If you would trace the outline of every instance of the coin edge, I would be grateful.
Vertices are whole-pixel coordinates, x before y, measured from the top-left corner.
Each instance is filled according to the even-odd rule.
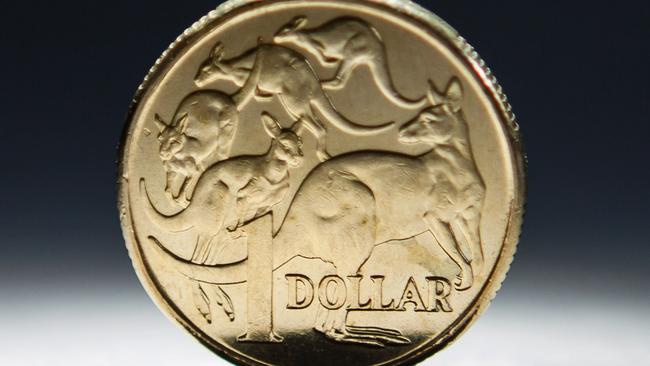
[[[381,364],[405,365],[421,361],[437,353],[453,343],[483,314],[500,289],[514,259],[521,231],[525,209],[527,160],[518,123],[506,96],[494,75],[471,45],[452,27],[432,12],[409,0],[354,0],[346,2],[379,8],[383,10],[394,11],[430,29],[439,40],[444,42],[483,87],[499,116],[506,133],[514,180],[513,199],[502,248],[492,272],[478,296],[447,330],[446,335],[442,335],[395,359],[387,361]],[[127,159],[132,136],[133,119],[148,90],[154,88],[163,71],[172,65],[176,58],[186,46],[198,40],[216,25],[252,8],[270,3],[289,3],[302,0],[230,0],[223,3],[193,24],[174,40],[155,62],[136,91],[129,108],[118,148],[118,173],[117,178],[118,208],[122,230],[127,249],[138,278],[148,295],[164,314],[214,353],[229,361],[251,365],[266,364],[261,361],[229,349],[204,333],[188,319],[167,299],[148,272],[147,265],[140,254],[130,213],[129,200]]]

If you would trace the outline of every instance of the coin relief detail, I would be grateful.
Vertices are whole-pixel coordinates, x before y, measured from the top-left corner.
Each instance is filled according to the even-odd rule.
[[[136,106],[128,129],[141,132],[128,135],[123,147],[121,192],[125,233],[138,274],[161,307],[213,349],[232,360],[248,364],[297,364],[320,356],[323,363],[340,362],[374,364],[418,359],[437,350],[457,336],[491,299],[510,262],[521,218],[522,190],[521,156],[500,96],[484,92],[490,80],[481,80],[459,51],[449,52],[445,34],[419,32],[422,23],[409,24],[409,18],[382,5],[368,3],[272,1],[268,4],[240,5],[201,31],[155,78]],[[413,67],[404,64],[411,43],[422,49],[413,54]],[[281,343],[301,354],[279,354],[272,348]],[[257,35],[252,32],[256,21],[264,25]]]

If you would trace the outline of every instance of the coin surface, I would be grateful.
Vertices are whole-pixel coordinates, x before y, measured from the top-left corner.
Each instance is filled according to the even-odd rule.
[[[524,162],[517,125],[499,85],[470,46],[442,20],[409,1],[292,1],[228,1],[188,29],[158,60],[136,95],[122,141],[119,182],[119,207],[125,239],[138,276],[157,306],[220,356],[240,364],[401,364],[419,361],[442,349],[467,329],[494,297],[513,258],[522,220],[524,196]]]

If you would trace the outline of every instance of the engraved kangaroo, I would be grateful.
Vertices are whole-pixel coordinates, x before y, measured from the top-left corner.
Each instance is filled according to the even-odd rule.
[[[388,67],[386,49],[381,36],[374,27],[361,19],[349,17],[337,18],[315,28],[305,28],[308,22],[306,17],[301,16],[295,18],[279,30],[274,37],[274,43],[280,44],[293,45],[303,49],[316,56],[320,63],[325,66],[338,65],[336,75],[332,80],[322,83],[323,87],[330,89],[339,89],[343,88],[355,69],[363,64],[369,68],[377,85],[386,97],[397,106],[407,109],[419,109],[425,107],[428,98],[424,97],[419,100],[410,100],[402,96],[395,87]]]
[[[204,169],[212,163],[228,157],[237,125],[238,115],[234,103],[228,96],[216,91],[201,91],[190,94],[180,103],[171,124],[166,122],[157,114],[154,120],[159,130],[158,141],[160,145],[159,154],[166,172],[166,186],[165,190],[168,196],[186,206],[191,198],[194,187]]]
[[[399,142],[410,144],[423,144],[430,147],[430,151],[418,156],[376,151],[355,152],[339,156],[317,166],[302,183],[278,232],[273,235],[273,268],[277,269],[295,257],[314,258],[333,264],[339,276],[343,277],[357,273],[378,245],[413,238],[423,234],[430,234],[460,269],[455,286],[459,292],[471,287],[475,276],[481,271],[483,256],[479,226],[485,191],[484,183],[475,165],[469,139],[468,128],[461,109],[462,85],[454,77],[442,94],[432,83],[429,97],[432,104],[400,129]],[[347,325],[348,309],[342,307],[336,310],[327,310],[320,308],[315,323],[315,330],[336,341],[381,346],[388,344],[404,344],[410,342],[398,330]],[[149,237],[155,242],[150,253],[163,263],[177,269],[189,278],[206,283],[222,284],[246,282],[246,263],[208,266],[197,265],[174,256],[154,235]],[[181,222],[156,216],[156,211],[150,211],[151,221],[163,232]],[[191,219],[187,218],[198,230],[204,217],[197,212]],[[218,189],[212,188],[210,194],[218,194]]]
[[[241,88],[233,97],[239,110],[253,97],[267,99],[277,96],[282,105],[295,121],[307,128],[317,139],[317,156],[323,162],[330,157],[326,150],[326,139],[327,127],[320,119],[317,112],[321,113],[336,127],[347,133],[359,135],[380,133],[392,128],[393,123],[376,126],[368,126],[360,125],[348,120],[337,111],[329,98],[323,91],[318,77],[306,59],[299,53],[291,49],[275,45],[261,44],[239,56],[228,60],[223,59],[224,47],[221,43],[217,43],[208,58],[200,68],[194,80],[200,86],[219,80],[228,80]]]
[[[164,216],[151,205],[146,205],[148,219],[162,227],[166,227],[173,232],[182,232],[194,228],[197,233],[197,245],[192,258],[192,262],[210,265],[219,263],[221,259],[219,255],[225,246],[242,235],[234,230],[248,222],[269,212],[271,208],[283,199],[289,188],[289,169],[298,167],[303,161],[302,142],[293,130],[283,129],[273,117],[264,112],[262,119],[265,130],[272,138],[271,146],[266,154],[257,156],[242,156],[220,161],[206,170],[197,183],[191,204],[186,208],[170,216]]]

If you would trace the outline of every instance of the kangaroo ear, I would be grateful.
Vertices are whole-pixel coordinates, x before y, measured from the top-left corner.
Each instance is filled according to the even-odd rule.
[[[213,62],[217,62],[221,60],[223,58],[224,48],[225,48],[222,42],[217,42],[211,51],[209,57]]]
[[[458,78],[454,77],[449,83],[446,90],[445,95],[448,104],[454,112],[458,112],[461,108],[461,104],[463,96],[463,90],[461,82]]]
[[[266,132],[270,137],[275,139],[280,136],[282,129],[278,121],[273,118],[269,113],[263,112],[261,116],[262,121]]]
[[[289,28],[293,30],[299,30],[305,27],[307,23],[307,18],[303,16],[299,16],[291,20]]]
[[[155,114],[154,118],[154,122],[160,132],[164,131],[167,126],[168,126],[161,117],[157,114]]]
[[[189,117],[186,113],[178,122],[176,130],[181,134],[185,134],[186,131],[188,126]]]

